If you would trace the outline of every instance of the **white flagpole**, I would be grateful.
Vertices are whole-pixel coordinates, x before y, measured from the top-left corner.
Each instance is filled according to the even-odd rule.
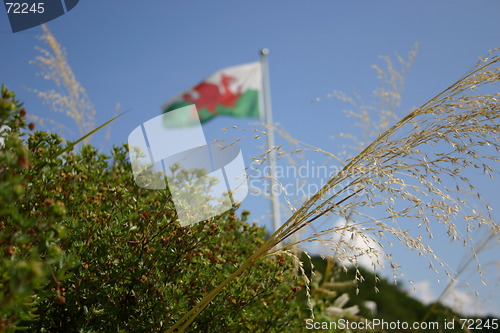
[[[267,135],[267,141],[269,152],[270,150],[269,160],[271,183],[271,194],[272,212],[274,231],[278,230],[281,225],[280,211],[278,194],[279,194],[276,176],[276,153],[274,139],[274,134],[271,105],[270,88],[268,67],[267,58],[269,51],[267,48],[263,48],[260,52],[262,69],[263,91],[263,103]]]

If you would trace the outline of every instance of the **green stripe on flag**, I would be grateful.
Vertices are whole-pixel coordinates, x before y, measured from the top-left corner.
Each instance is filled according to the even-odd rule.
[[[241,118],[260,118],[259,92],[257,90],[249,89],[242,93],[240,97],[236,101],[234,107],[227,107],[220,104],[216,106],[214,111],[210,111],[206,106],[198,110],[199,119],[202,123],[206,122],[218,115],[223,115]],[[187,127],[195,125],[194,115],[188,115],[183,119],[179,119],[175,121],[175,127]],[[186,101],[183,100],[175,102],[165,108],[164,112],[167,112],[181,108],[193,104]],[[165,124],[166,127],[172,127],[168,124]]]

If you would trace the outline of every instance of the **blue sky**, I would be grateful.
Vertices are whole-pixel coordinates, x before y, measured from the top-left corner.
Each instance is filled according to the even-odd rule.
[[[269,59],[274,120],[295,138],[334,152],[339,147],[331,137],[351,127],[351,123],[339,111],[347,105],[338,101],[323,98],[317,103],[310,102],[337,89],[369,99],[378,83],[372,64],[384,65],[379,56],[405,56],[418,41],[421,49],[407,77],[400,113],[422,104],[454,82],[492,48],[499,47],[500,31],[497,24],[500,5],[498,1],[342,1],[150,1],[82,0],[71,12],[47,24],[53,34],[67,50],[69,62],[79,81],[86,89],[97,110],[97,124],[113,117],[115,104],[121,103],[123,110],[132,110],[113,125],[110,139],[105,141],[100,133],[92,141],[106,151],[114,144],[126,142],[129,133],[141,123],[159,114],[162,103],[215,71],[225,67],[258,60],[258,52],[263,46],[270,49]],[[53,86],[35,75],[39,70],[28,62],[38,54],[34,46],[44,46],[35,38],[42,33],[39,27],[14,34],[10,32],[6,14],[3,8],[0,12],[0,42],[2,46],[0,66],[0,81],[16,91],[20,99],[25,101],[28,111],[40,116],[54,117],[46,107],[27,88],[48,89]],[[395,247],[395,256],[403,266],[402,271],[413,281],[430,281],[427,291],[430,299],[444,288],[444,282],[437,283],[434,273],[427,269],[428,262]],[[223,138],[219,128],[234,126],[250,128],[253,121],[228,118],[217,118],[203,127],[208,139]],[[247,198],[243,205],[262,224],[270,228],[269,203],[261,198]],[[435,244],[443,258],[453,267],[459,263],[460,247],[449,246],[445,237],[436,237]],[[500,183],[480,181],[479,185],[495,210],[499,208],[495,191]],[[241,143],[247,163],[259,152],[254,141]],[[498,293],[499,287],[487,289],[474,280],[472,284],[484,295]],[[497,300],[487,311],[500,315],[500,304]],[[490,278],[498,282],[498,268],[489,273]],[[61,117],[61,122],[71,126],[71,122]],[[495,256],[491,253],[485,260],[494,260]]]

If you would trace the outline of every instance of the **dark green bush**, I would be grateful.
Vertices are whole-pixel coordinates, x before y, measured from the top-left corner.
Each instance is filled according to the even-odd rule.
[[[26,134],[25,112],[9,90],[3,87],[0,105],[0,126],[6,125],[11,129],[2,135],[4,142],[0,150],[0,256],[0,331],[13,331],[23,327],[31,331],[87,332],[98,331],[125,331],[144,332],[159,331],[170,326],[225,278],[264,241],[265,229],[246,223],[247,211],[238,218],[233,211],[190,227],[181,227],[176,221],[176,214],[168,192],[141,189],[134,184],[125,146],[113,148],[112,156],[101,154],[93,147],[85,144],[80,150],[61,153],[67,146],[57,135],[39,131],[32,134]],[[241,331],[264,332],[301,330],[303,321],[295,301],[296,279],[289,259],[271,257],[259,262],[222,292],[197,318],[190,329],[197,332],[237,332]]]

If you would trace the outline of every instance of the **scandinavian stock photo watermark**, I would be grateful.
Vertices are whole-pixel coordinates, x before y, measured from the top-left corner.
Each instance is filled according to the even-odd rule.
[[[392,331],[396,330],[400,331],[415,330],[437,330],[442,331],[459,329],[468,331],[473,330],[497,330],[499,327],[499,319],[475,319],[469,318],[445,319],[442,321],[434,321],[412,322],[402,321],[398,320],[394,321],[388,321],[383,319],[361,320],[357,321],[342,318],[336,321],[315,321],[312,319],[305,320],[305,326],[306,330],[346,330],[366,332],[367,331]]]
[[[191,225],[221,214],[244,200],[248,192],[244,162],[240,148],[236,145],[221,147],[215,144],[207,144],[195,105],[190,105],[163,114],[147,121],[134,129],[128,137],[131,164],[135,183],[141,188],[153,190],[169,190],[181,225]],[[184,119],[192,119],[187,127]]]
[[[275,182],[271,179],[269,166],[250,168],[247,175],[241,150],[238,145],[233,144],[221,146],[214,143],[208,145],[195,106],[191,105],[170,111],[145,122],[131,132],[128,139],[130,158],[135,184],[142,188],[153,190],[169,190],[178,215],[179,222],[184,226],[193,224],[221,214],[242,202],[248,194],[255,196],[282,195],[304,198],[314,196],[334,177],[346,171],[335,165],[318,165],[312,160],[308,160],[302,165],[278,165],[275,170]],[[352,174],[342,174],[343,181],[330,187],[328,193],[340,192],[351,193],[362,191],[351,184],[351,180],[375,171],[369,167],[351,169]],[[191,119],[188,127],[185,119]]]
[[[220,146],[214,143],[208,145],[194,104],[182,108],[170,111],[145,122],[130,133],[128,140],[131,164],[135,182],[139,187],[152,190],[169,190],[181,225],[191,225],[221,214],[242,202],[247,195],[258,196],[281,195],[298,198],[310,197],[318,193],[333,177],[346,172],[338,165],[319,165],[313,160],[307,160],[301,165],[277,165],[275,171],[276,180],[270,177],[271,171],[269,166],[258,167],[254,165],[246,171],[241,150],[234,144]],[[342,174],[343,181],[332,185],[325,194],[339,192],[351,194],[363,191],[352,185],[352,180],[362,176],[371,176],[375,168],[368,167],[349,169],[352,174]],[[187,117],[192,121],[185,126]]]
[[[65,14],[74,8],[79,2],[79,0],[47,0],[43,1],[27,0],[20,1],[4,0],[4,4],[9,22],[13,33],[23,31],[40,25],[55,19]]]
[[[275,170],[276,178],[275,182],[272,181],[270,167],[266,165],[260,168],[255,167],[248,170],[248,179],[249,195],[258,196],[271,194],[271,192],[278,195],[286,195],[292,197],[310,197],[314,195],[327,184],[330,179],[339,174],[345,172],[341,166],[335,165],[316,164],[315,160],[307,160],[301,165],[277,165]],[[329,193],[348,190],[345,193],[351,194],[355,192],[359,192],[356,187],[349,188],[350,183],[350,179],[361,175],[366,176],[374,175],[375,168],[371,167],[361,168],[354,171],[350,170],[351,174],[342,175],[345,180],[331,187]]]

